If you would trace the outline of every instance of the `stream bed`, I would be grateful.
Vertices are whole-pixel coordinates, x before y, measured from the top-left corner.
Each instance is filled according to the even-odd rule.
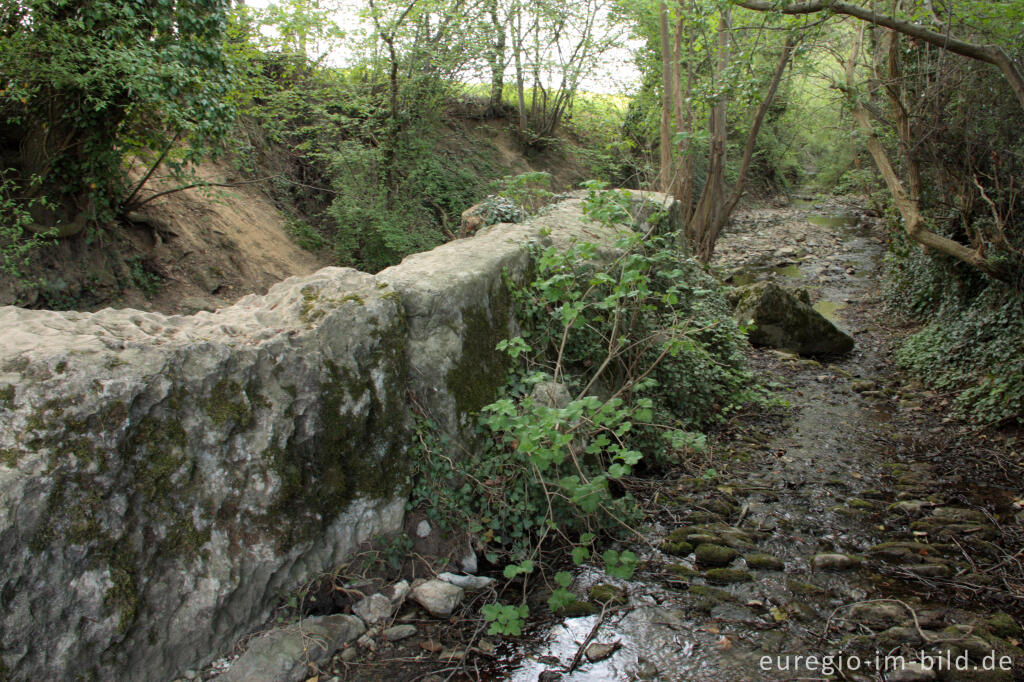
[[[878,270],[885,245],[872,223],[850,207],[805,205],[749,212],[739,217],[719,242],[717,262],[729,283],[740,285],[763,279],[809,290],[816,309],[857,340],[856,349],[844,357],[817,361],[770,349],[751,349],[750,360],[763,379],[776,385],[790,406],[735,416],[691,475],[649,484],[647,542],[628,545],[642,560],[631,581],[617,580],[592,567],[576,572],[572,589],[583,597],[597,584],[617,587],[621,598],[603,605],[603,613],[548,621],[502,647],[491,671],[495,678],[517,680],[782,680],[805,679],[894,680],[1024,680],[1024,652],[1020,650],[1021,557],[1020,462],[1011,462],[1004,478],[981,465],[1000,454],[941,419],[941,398],[904,379],[890,366],[889,347],[899,332],[881,310]],[[978,470],[964,462],[977,457]]]

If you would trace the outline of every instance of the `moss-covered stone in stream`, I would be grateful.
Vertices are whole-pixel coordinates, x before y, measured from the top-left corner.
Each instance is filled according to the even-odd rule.
[[[604,583],[600,583],[592,586],[589,593],[590,601],[600,604],[608,604],[609,606],[620,605],[627,605],[628,599],[625,590],[616,586]]]

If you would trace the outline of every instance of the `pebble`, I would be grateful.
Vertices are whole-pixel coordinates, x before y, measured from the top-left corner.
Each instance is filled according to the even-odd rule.
[[[594,643],[589,645],[585,651],[586,658],[592,663],[600,661],[609,658],[621,645],[617,642],[613,643]]]
[[[812,559],[811,565],[814,570],[831,570],[835,571],[850,570],[857,569],[862,561],[858,558],[843,554],[833,553],[816,554]]]
[[[377,593],[364,598],[352,606],[352,611],[368,625],[373,625],[389,618],[392,614],[393,605],[391,600],[382,594]]]
[[[412,588],[412,598],[432,615],[436,617],[449,617],[461,602],[464,595],[464,590],[456,585],[437,579],[432,579]]]
[[[388,641],[397,642],[417,634],[417,629],[415,625],[408,624],[394,626],[383,631],[383,635]]]

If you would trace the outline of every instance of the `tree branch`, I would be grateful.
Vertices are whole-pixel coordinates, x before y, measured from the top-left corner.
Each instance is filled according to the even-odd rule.
[[[956,38],[948,34],[935,31],[918,24],[877,13],[870,9],[838,0],[813,0],[803,3],[784,6],[779,6],[765,0],[733,0],[734,4],[751,10],[763,12],[777,12],[790,15],[800,15],[828,11],[849,16],[908,35],[956,54],[993,65],[998,67],[1024,109],[1024,75],[1002,48],[996,45],[981,45]]]

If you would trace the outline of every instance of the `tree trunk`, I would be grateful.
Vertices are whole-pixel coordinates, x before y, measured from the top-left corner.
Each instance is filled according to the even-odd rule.
[[[491,84],[489,100],[489,109],[493,114],[501,111],[503,99],[506,40],[505,27],[500,18],[497,0],[491,0],[490,4],[488,9],[494,34],[494,41],[489,59],[489,65],[491,72]]]
[[[893,166],[883,145],[876,134],[868,111],[856,93],[854,76],[857,59],[863,40],[863,28],[859,31],[846,66],[846,89],[853,102],[853,112],[856,123],[866,136],[866,145],[890,192],[894,205],[900,213],[907,236],[920,244],[965,262],[998,279],[1004,279],[1000,272],[993,268],[978,251],[969,248],[956,241],[932,232],[925,227],[925,221],[919,207],[919,196],[912,191],[908,192]],[[909,126],[898,125],[898,129],[909,132]],[[893,104],[902,109],[902,103],[897,101]],[[890,51],[894,51],[895,44],[891,44]],[[905,140],[904,146],[911,141]]]

